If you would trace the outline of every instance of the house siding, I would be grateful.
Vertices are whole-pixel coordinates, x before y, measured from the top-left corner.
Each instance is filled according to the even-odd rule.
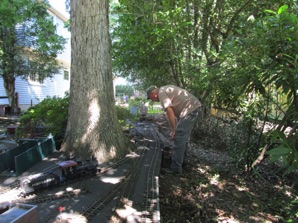
[[[15,84],[17,94],[18,92],[19,100],[19,106],[21,110],[25,110],[32,105],[36,105],[37,104],[47,97],[54,97],[52,96],[64,97],[66,92],[68,91],[70,87],[70,83],[68,80],[64,80],[64,78],[62,74],[58,74],[52,79],[48,78],[41,84],[37,83],[33,83],[29,81],[25,81],[19,78],[17,78]]]
[[[65,92],[69,91],[70,85],[70,77],[66,81],[64,78],[64,70],[68,71],[70,76],[70,64],[71,56],[70,37],[70,33],[64,26],[64,22],[65,18],[58,17],[59,13],[55,14],[55,10],[51,9],[49,12],[53,17],[53,21],[57,28],[57,34],[62,35],[66,40],[65,48],[63,52],[57,56],[57,60],[58,60],[64,69],[61,69],[59,74],[55,74],[53,78],[46,78],[43,83],[36,83],[26,80],[17,77],[15,83],[15,92],[18,93],[18,104],[22,111],[27,109],[31,106],[37,104],[47,97],[54,97],[52,96],[65,97]],[[0,96],[6,96],[3,80],[0,76]],[[4,105],[7,104],[7,99],[0,99],[0,105]]]

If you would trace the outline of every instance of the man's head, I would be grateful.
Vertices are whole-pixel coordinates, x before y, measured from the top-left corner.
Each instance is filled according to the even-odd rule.
[[[158,91],[159,89],[155,86],[153,85],[149,87],[146,91],[147,95],[147,99],[151,99],[153,101],[159,101],[158,95]]]

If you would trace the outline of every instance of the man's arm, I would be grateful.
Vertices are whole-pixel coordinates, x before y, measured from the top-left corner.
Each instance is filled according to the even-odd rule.
[[[171,130],[172,128],[171,136],[171,140],[174,140],[174,138],[176,130],[176,118],[172,107],[167,107],[166,109],[166,113],[168,120],[170,124]]]

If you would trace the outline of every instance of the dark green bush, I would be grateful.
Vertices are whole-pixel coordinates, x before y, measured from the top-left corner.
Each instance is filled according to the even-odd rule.
[[[51,134],[55,137],[55,141],[59,142],[63,140],[64,134],[66,129],[68,113],[69,103],[69,96],[68,94],[63,98],[57,97],[47,98],[42,101],[38,104],[30,108],[21,116],[20,120],[20,124],[17,129],[16,136],[18,138],[27,138],[42,137]]]
[[[127,125],[126,120],[129,120],[133,122],[139,119],[139,118],[138,114],[137,116],[130,113],[129,109],[125,107],[115,106],[116,111],[118,120],[118,122],[123,126]]]

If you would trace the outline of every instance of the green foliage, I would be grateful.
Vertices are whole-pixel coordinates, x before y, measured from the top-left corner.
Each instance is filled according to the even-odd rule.
[[[129,107],[130,106],[139,106],[142,99],[137,97],[136,98],[132,98],[128,100]]]
[[[12,1],[6,0],[2,0],[0,4],[0,25],[1,29],[0,34],[0,47],[3,51],[3,55],[0,57],[0,61],[1,69],[1,75],[7,75],[9,71],[14,73],[14,75],[27,78],[30,73],[30,78],[41,81],[46,77],[57,73],[58,64],[55,62],[55,58],[58,53],[62,52],[65,41],[65,39],[56,34],[56,27],[51,16],[47,13],[47,8],[49,5],[45,2],[37,3],[36,1],[28,0],[16,0]],[[25,47],[31,48],[33,51],[31,58],[32,63],[28,63],[28,61],[23,61],[20,57]]]
[[[293,223],[298,222],[294,220],[298,218],[298,200],[292,200],[289,205],[287,209],[288,209],[288,212],[286,213],[288,216],[288,218],[286,222],[289,223]]]
[[[191,24],[185,10],[186,6],[179,2],[172,2],[170,5],[168,1],[152,2],[143,2],[141,1],[132,3],[131,1],[120,1],[119,5],[113,8],[112,13],[117,14],[119,17],[112,30],[113,46],[114,69],[120,72],[122,76],[128,77],[133,81],[137,81],[141,80],[142,85],[147,86],[153,83],[160,85],[168,83],[174,83],[179,86],[187,83],[184,79],[190,78],[195,78],[195,75],[191,69],[195,70],[195,66],[201,62],[197,59],[187,60],[188,55],[184,51],[191,47],[189,39],[192,37],[189,31]],[[186,68],[189,72],[189,75],[185,70]]]
[[[270,144],[271,144],[273,148],[266,153],[271,156],[271,161],[274,161],[272,162],[281,161],[283,164],[284,174],[286,174],[297,173],[298,167],[298,136],[294,134],[288,135],[288,136],[283,132],[279,130],[275,130],[270,133],[268,137],[271,141]]]
[[[277,89],[281,89],[284,94],[288,96],[288,100],[289,102],[293,101],[296,94],[295,92],[298,87],[297,73],[298,63],[298,58],[296,54],[298,49],[298,18],[295,14],[287,13],[288,6],[283,4],[276,13],[270,11],[270,15],[265,18],[267,32],[266,32],[268,44],[271,48],[270,55],[269,55],[273,60],[273,64],[272,68],[274,68],[273,73],[264,75],[263,81],[267,84],[275,84]]]
[[[220,104],[227,101],[237,107],[237,100],[242,97],[252,72],[254,74],[254,69],[250,70],[254,66],[248,66],[247,72],[237,71],[238,68],[242,68],[241,60],[261,62],[258,54],[254,59],[244,48],[250,49],[262,40],[257,38],[247,44],[242,40],[251,37],[250,31],[255,29],[248,18],[256,18],[264,16],[263,8],[277,7],[281,1],[270,2],[262,1],[255,3],[251,1],[244,2],[234,1],[202,1],[198,2],[181,0],[177,1],[133,1],[121,0],[118,5],[113,4],[112,14],[116,14],[118,18],[112,29],[114,68],[122,75],[136,81],[141,82],[144,87],[153,83],[160,86],[171,83],[189,89],[205,102]],[[245,58],[237,59],[245,51]],[[271,49],[265,44],[263,51]],[[237,77],[240,73],[242,81]],[[257,44],[262,48],[264,44]],[[285,1],[290,3],[293,1]]]
[[[159,109],[153,109],[153,105],[151,108],[149,105],[148,112],[149,115],[161,114],[165,113],[161,110]]]
[[[117,85],[115,86],[116,92],[116,96],[121,96],[125,95],[129,97],[133,95],[134,91],[133,87],[128,85]]]
[[[63,37],[56,34],[56,26],[53,22],[53,19],[47,11],[48,3],[46,1],[24,0],[0,0],[0,74],[3,78],[5,87],[10,101],[11,106],[15,106],[13,99],[14,95],[14,82],[16,77],[20,77],[24,79],[29,79],[41,82],[47,77],[53,77],[54,74],[58,74],[60,66],[56,60],[57,54],[62,52],[66,40]],[[23,58],[25,54],[27,58]]]
[[[288,5],[283,5],[276,12],[269,10],[266,11],[269,15],[265,18],[267,22],[266,24],[268,28],[267,37],[267,41],[270,42],[272,48],[270,52],[272,60],[272,67],[273,72],[267,73],[261,78],[263,82],[268,85],[273,85],[286,96],[284,99],[286,105],[283,112],[283,118],[279,124],[280,128],[272,132],[269,136],[270,142],[275,148],[269,151],[268,152],[272,160],[282,160],[286,168],[285,174],[296,172],[298,168],[298,151],[297,147],[298,137],[295,131],[297,129],[298,117],[298,100],[297,98],[298,80],[297,76],[298,60],[297,54],[298,50],[298,19],[297,15],[288,12]],[[285,135],[286,126],[293,130],[286,134]]]
[[[239,168],[247,171],[250,167],[251,168],[253,163],[258,156],[260,149],[264,142],[260,140],[260,135],[262,134],[261,130],[256,127],[256,122],[249,118],[245,118],[237,122],[238,123],[233,122],[226,131],[225,136],[225,141],[227,148],[228,152],[232,158],[235,165]]]
[[[115,105],[116,112],[118,119],[119,123],[121,124],[125,122],[125,120],[129,119],[131,116],[129,111],[126,107],[116,106]]]
[[[132,115],[129,110],[128,108],[119,106],[115,106],[116,111],[118,119],[119,124],[123,127],[127,128],[131,128],[132,127],[130,123],[133,122],[137,121],[139,119],[139,115]]]
[[[298,21],[294,10],[292,14],[291,12],[296,7],[291,8],[286,5],[279,7],[273,6],[270,10],[266,10],[258,15],[254,12],[245,23],[241,23],[242,29],[238,29],[236,33],[228,38],[223,42],[221,54],[217,56],[224,59],[220,69],[212,69],[212,73],[207,77],[209,81],[213,83],[212,89],[209,100],[215,105],[219,107],[224,107],[237,113],[247,123],[255,123],[257,120],[264,121],[263,128],[265,124],[265,121],[269,120],[278,126],[277,129],[283,131],[289,127],[295,132],[297,125],[298,110],[297,91],[298,87],[297,70],[297,58],[296,54],[298,51]],[[240,147],[239,152],[241,151],[248,156],[246,160],[250,157],[256,157],[260,152],[259,148],[265,148],[263,142],[268,141],[262,130],[258,134],[257,141]],[[291,151],[295,150],[291,137],[296,136],[287,136],[284,140],[283,146],[278,149],[287,151],[285,145],[292,146]],[[288,167],[290,172],[298,168],[292,163]],[[289,152],[290,160],[293,162],[295,155]],[[245,125],[249,133],[253,132],[249,125]],[[244,151],[250,150],[254,147],[251,154]]]
[[[17,130],[17,138],[23,138],[39,136],[39,128],[41,127],[45,136],[50,134],[50,133],[54,136],[56,140],[61,140],[64,136],[66,128],[68,115],[69,101],[69,96],[67,93],[64,98],[56,97],[51,98],[49,97],[45,99],[38,104],[30,108],[21,116],[20,120],[20,124]]]

